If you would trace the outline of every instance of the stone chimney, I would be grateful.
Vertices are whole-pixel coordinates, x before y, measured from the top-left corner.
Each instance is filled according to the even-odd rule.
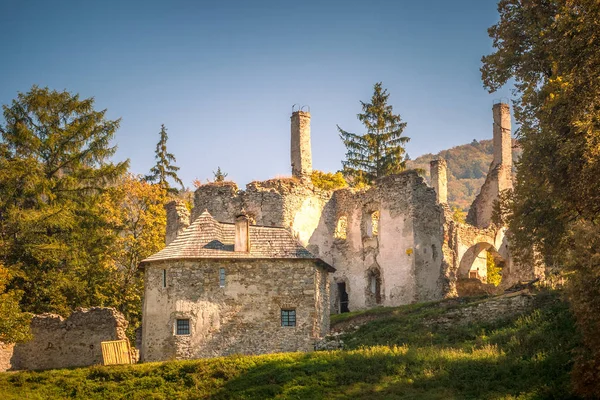
[[[435,190],[436,194],[436,199],[439,204],[443,204],[447,203],[447,162],[443,159],[438,159],[430,162],[430,171],[431,181],[432,185]]]
[[[235,237],[234,252],[249,252],[250,248],[249,227],[249,219],[246,213],[242,210],[240,214],[236,216],[235,221]]]
[[[512,150],[511,127],[511,118],[509,105],[505,103],[498,103],[493,105],[493,149],[494,153],[493,162],[491,169],[495,168],[498,165],[512,166]]]
[[[299,178],[305,178],[310,177],[312,170],[312,161],[310,135],[310,114],[311,113],[299,110],[292,113],[291,120],[291,154],[292,176]]]
[[[167,246],[186,228],[190,225],[190,214],[184,202],[180,200],[174,200],[165,205],[167,219],[166,230],[166,236],[165,240]]]

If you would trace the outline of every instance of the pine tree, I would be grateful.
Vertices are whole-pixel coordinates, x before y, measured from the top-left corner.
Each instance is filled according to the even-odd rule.
[[[222,172],[220,167],[218,167],[217,172],[213,171],[214,178],[214,182],[224,182],[226,177],[228,176],[228,173],[224,173]]]
[[[0,260],[13,276],[8,288],[22,291],[21,305],[25,311],[67,314],[76,306],[102,305],[104,298],[102,291],[110,278],[110,270],[105,267],[103,250],[116,236],[105,219],[99,201],[101,194],[127,170],[128,162],[113,163],[108,161],[117,148],[109,145],[120,122],[105,119],[106,110],[94,111],[94,99],[83,99],[66,91],[60,92],[34,86],[28,93],[20,93],[10,106],[3,106],[5,124],[0,127]]]
[[[176,173],[180,169],[172,163],[176,162],[175,156],[167,151],[167,143],[168,137],[166,127],[162,123],[160,134],[160,139],[156,146],[155,154],[156,154],[155,158],[157,161],[155,166],[150,169],[150,174],[145,177],[146,181],[158,184],[169,193],[175,194],[179,192],[169,184],[168,179],[171,179],[180,185],[183,191],[184,187],[183,183]]]
[[[342,162],[344,175],[355,185],[372,184],[374,180],[380,177],[401,172],[405,169],[406,157],[404,145],[409,141],[409,137],[401,136],[407,124],[402,121],[400,115],[393,114],[392,106],[387,104],[389,96],[387,89],[382,89],[382,82],[374,84],[374,92],[370,103],[361,102],[363,112],[357,115],[358,119],[363,123],[366,129],[366,133],[361,135],[345,131],[338,126],[341,138],[347,149],[346,160]]]

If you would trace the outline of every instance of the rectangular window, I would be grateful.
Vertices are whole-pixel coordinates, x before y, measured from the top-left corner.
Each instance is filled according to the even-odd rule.
[[[166,280],[167,278],[167,276],[166,269],[163,269],[163,274],[162,278],[163,288],[166,288],[167,284]]]
[[[296,326],[296,310],[294,309],[288,309],[286,310],[282,309],[281,312],[281,326],[286,327],[291,327]]]
[[[176,322],[176,335],[189,335],[190,333],[190,320],[188,319],[177,319]]]
[[[219,271],[219,284],[221,288],[224,288],[225,286],[225,270],[224,268],[220,268]]]

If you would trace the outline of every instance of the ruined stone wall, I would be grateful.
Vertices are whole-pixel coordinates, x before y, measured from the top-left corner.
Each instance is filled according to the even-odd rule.
[[[0,373],[8,370],[12,368],[11,359],[13,355],[14,348],[14,344],[7,344],[0,341]]]
[[[341,190],[335,192],[331,201],[324,210],[322,220],[309,243],[319,247],[319,256],[337,269],[333,276],[332,295],[332,312],[338,312],[337,283],[345,283],[349,299],[349,310],[354,311],[379,305],[392,306],[441,298],[445,285],[443,281],[443,247],[442,209],[436,202],[435,192],[413,171],[382,178],[367,191]],[[334,237],[337,221],[343,217],[346,221],[346,239]],[[369,234],[371,214],[378,211],[379,217],[377,234]],[[380,294],[374,296],[370,280],[375,273],[380,281]]]
[[[166,234],[165,241],[167,245],[173,241],[186,227],[190,225],[190,214],[184,202],[179,200],[169,202],[165,206],[167,220],[166,225]]]
[[[336,312],[337,282],[345,282],[352,311],[379,305],[392,306],[441,298],[449,287],[446,277],[450,262],[445,259],[447,253],[444,247],[443,208],[437,204],[435,192],[413,170],[400,174],[383,178],[368,190],[341,189],[334,192],[325,192],[314,188],[311,184],[295,179],[277,179],[249,184],[245,191],[239,191],[234,183],[202,185],[196,192],[193,219],[206,209],[218,220],[231,223],[235,214],[243,208],[257,225],[288,227],[309,250],[337,269],[332,279],[332,312]],[[378,234],[369,236],[368,227],[372,212],[379,212]],[[369,285],[369,276],[373,273],[379,274],[380,294],[374,297]],[[346,219],[345,240],[334,237],[340,216]]]
[[[436,318],[432,323],[448,325],[453,324],[458,325],[481,322],[492,322],[516,316],[531,310],[534,305],[534,299],[529,293],[518,293],[516,294],[504,295],[485,300],[475,304],[449,311],[442,317]]]
[[[326,274],[317,267],[314,260],[266,260],[204,260],[163,262],[146,266],[144,306],[142,360],[147,361],[212,357],[233,354],[255,354],[312,350],[315,340],[327,334],[329,315],[329,302]],[[296,327],[281,327],[281,312],[282,308],[296,309]],[[177,318],[190,320],[191,335],[174,335]],[[219,268],[225,268],[225,287],[219,285]],[[163,270],[165,270],[167,286],[163,288]]]
[[[101,342],[106,341],[127,339],[125,332],[128,323],[123,316],[113,308],[94,307],[89,309],[77,309],[67,320],[55,314],[45,314],[34,316],[31,323],[32,340],[15,345],[13,354],[10,361],[13,370],[25,369],[30,370],[77,367],[101,364],[102,360]]]

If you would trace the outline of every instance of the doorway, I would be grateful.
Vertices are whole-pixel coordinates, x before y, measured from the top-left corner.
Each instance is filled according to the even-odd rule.
[[[346,290],[346,283],[344,282],[339,282],[338,284],[337,282],[337,287],[339,303],[339,312],[341,313],[345,313],[349,312],[348,302],[349,304],[349,298],[348,294]]]

